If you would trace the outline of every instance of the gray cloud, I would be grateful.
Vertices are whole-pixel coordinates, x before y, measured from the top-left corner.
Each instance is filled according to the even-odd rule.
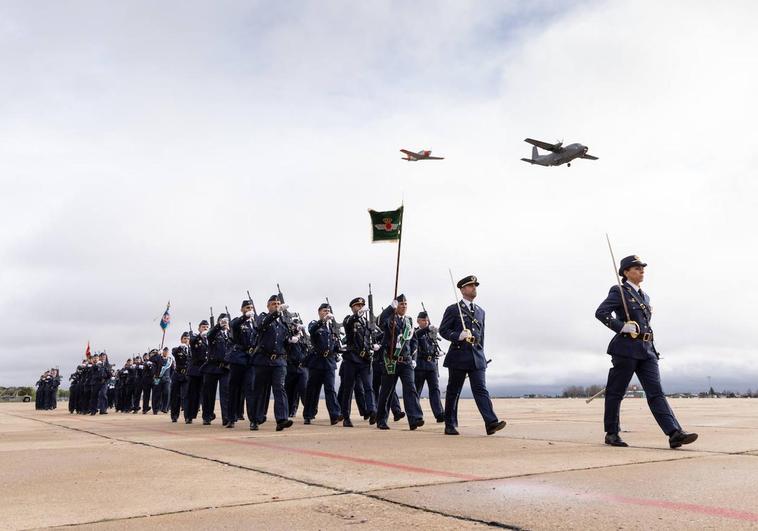
[[[650,262],[648,281],[665,378],[739,375],[747,388],[757,376],[751,307],[757,291],[752,278],[758,184],[754,180],[758,75],[753,3],[733,3],[715,13],[709,5],[603,2],[573,5],[480,3],[407,4],[304,3],[297,9],[263,3],[120,5],[46,3],[44,9],[5,5],[0,28],[0,115],[0,219],[7,230],[0,232],[0,301],[7,330],[0,352],[0,384],[31,380],[49,365],[73,366],[88,340],[120,360],[161,340],[156,318],[171,298],[174,320],[168,339],[175,342],[185,323],[206,317],[208,307],[235,309],[249,288],[260,305],[280,281],[293,307],[311,315],[324,295],[341,308],[371,281],[382,305],[392,296],[393,246],[369,244],[367,208],[395,208],[403,197],[407,207],[401,285],[416,311],[422,299],[437,321],[451,297],[447,267],[459,275],[475,272],[482,280],[481,303],[487,310],[492,381],[510,385],[603,381],[608,362],[604,352],[610,334],[592,316],[613,281],[603,233],[611,232],[618,257],[635,252]],[[585,142],[601,160],[557,168],[533,168],[517,160],[529,152],[524,136]],[[448,158],[437,165],[400,162],[398,147],[433,149]]]

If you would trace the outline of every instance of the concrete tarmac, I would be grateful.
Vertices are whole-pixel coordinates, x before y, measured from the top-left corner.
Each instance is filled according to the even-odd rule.
[[[35,411],[32,404],[0,404],[0,466],[4,487],[0,500],[0,529],[75,527],[98,529],[141,529],[149,526],[164,529],[461,529],[493,527],[523,529],[758,529],[758,399],[674,399],[670,402],[684,428],[701,436],[695,444],[673,451],[650,414],[645,399],[625,399],[622,408],[623,437],[632,447],[613,448],[603,445],[602,398],[588,405],[581,399],[495,399],[495,410],[509,425],[495,436],[487,436],[473,400],[460,400],[460,437],[445,436],[423,400],[427,424],[411,433],[405,420],[390,424],[391,431],[380,431],[354,416],[355,427],[330,426],[321,404],[321,419],[306,427],[298,417],[293,428],[277,433],[271,420],[252,433],[242,421],[232,430],[213,425],[171,423],[167,415],[118,414],[87,416],[69,414],[63,402],[56,411]]]

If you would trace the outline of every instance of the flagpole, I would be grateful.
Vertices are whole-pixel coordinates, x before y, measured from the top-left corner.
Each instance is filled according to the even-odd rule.
[[[398,243],[396,265],[396,273],[394,290],[394,294],[393,301],[397,296],[398,292],[399,276],[399,272],[401,251],[402,233],[403,227],[402,220],[404,212],[404,206],[401,202],[401,209],[399,221],[398,239]]]
[[[398,294],[399,272],[401,251],[402,233],[403,227],[402,220],[404,212],[404,203],[401,203],[401,207],[398,228],[398,244],[396,266],[396,273],[394,291],[393,301],[397,299]],[[396,309],[394,311],[390,331],[390,339],[388,346],[387,359],[392,360],[394,356],[396,333]]]

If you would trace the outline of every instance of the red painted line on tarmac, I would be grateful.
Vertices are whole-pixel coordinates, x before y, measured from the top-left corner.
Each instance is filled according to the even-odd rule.
[[[611,501],[626,504],[650,507],[655,507],[672,510],[698,513],[712,516],[735,519],[753,522],[758,522],[758,513],[730,509],[726,508],[687,503],[649,499],[610,495],[603,495],[602,498]]]
[[[291,453],[344,461],[373,466],[435,476],[467,480],[483,480],[488,478],[466,474],[433,469],[358,457],[328,452],[261,442],[249,439],[232,439],[224,437],[209,437],[202,434],[203,438],[234,444],[242,444]],[[173,431],[157,428],[139,426],[134,428],[140,430],[178,436],[188,435],[188,432]],[[122,424],[85,418],[75,418],[75,420],[91,421],[112,426],[122,427]]]
[[[259,442],[248,439],[220,439],[226,442],[238,444],[245,444],[292,453],[345,461],[374,466],[394,469],[417,473],[467,480],[483,480],[487,478],[477,476],[408,465],[351,456],[322,451],[285,446]]]

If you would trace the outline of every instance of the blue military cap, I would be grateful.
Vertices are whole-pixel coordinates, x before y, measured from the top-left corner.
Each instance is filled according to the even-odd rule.
[[[403,294],[401,294],[397,296],[396,299],[398,302],[407,302],[407,299],[405,295]]]
[[[241,308],[243,308],[246,306],[253,306],[253,304],[252,300],[244,299],[241,304]]]
[[[325,309],[331,309],[330,305],[326,303],[322,303],[318,308],[319,311]]]
[[[352,309],[352,306],[359,304],[361,305],[365,305],[365,299],[361,297],[356,297],[350,301],[349,305]]]
[[[209,326],[209,322],[206,320],[202,320],[199,324],[199,326]]]
[[[188,332],[183,332],[181,336],[181,339],[186,338],[190,338],[190,333]]]
[[[473,284],[476,286],[480,286],[477,277],[474,275],[469,275],[465,277],[458,281],[457,286],[460,289],[468,285]]]
[[[427,312],[423,311],[420,311],[417,317],[419,319],[428,319],[428,315]]]
[[[647,263],[643,263],[639,256],[635,255],[631,255],[626,257],[621,260],[620,265],[619,272],[619,276],[624,276],[623,272],[628,269],[632,267],[637,266],[646,267]]]
[[[268,302],[274,302],[279,301],[279,299],[278,295],[273,295],[269,297]]]

